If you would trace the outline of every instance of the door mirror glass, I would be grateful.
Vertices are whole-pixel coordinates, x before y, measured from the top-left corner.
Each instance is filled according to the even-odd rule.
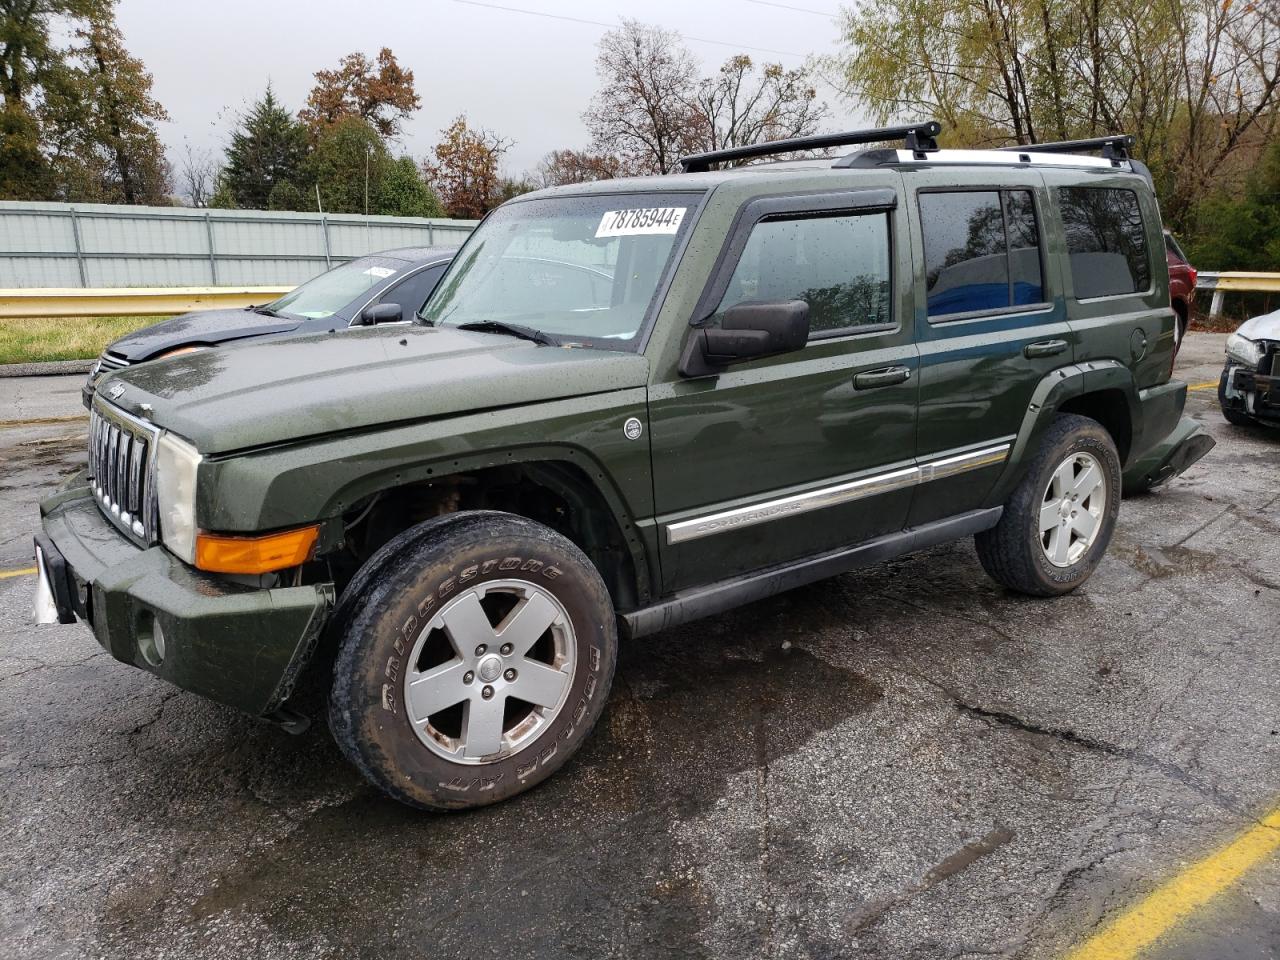
[[[715,373],[730,364],[786,353],[803,348],[809,336],[809,305],[802,300],[768,302],[752,301],[740,303],[723,312],[719,327],[695,328],[681,360],[680,371],[684,376],[703,376]]]
[[[361,325],[370,326],[385,323],[400,322],[403,318],[403,311],[401,305],[396,303],[383,303],[366,308],[361,314]]]

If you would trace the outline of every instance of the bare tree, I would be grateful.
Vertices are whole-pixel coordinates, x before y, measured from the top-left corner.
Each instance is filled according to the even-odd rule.
[[[179,189],[186,198],[190,206],[200,208],[207,207],[217,187],[217,183],[221,168],[218,162],[208,150],[193,148],[190,142],[186,142],[179,163]]]
[[[549,152],[538,165],[537,178],[541,186],[546,187],[589,182],[633,175],[637,173],[623,158],[615,154],[601,153],[564,149]]]
[[[561,158],[578,164],[577,170],[560,169],[559,174],[578,176],[593,174],[596,179],[611,162],[633,173],[665,173],[675,170],[679,157],[689,153],[814,133],[827,114],[807,69],[786,69],[777,63],[758,66],[745,54],[732,57],[711,77],[701,78],[699,65],[674,32],[629,20],[602,38],[596,65],[603,84],[584,119],[592,135],[592,153]],[[579,161],[590,158],[593,162],[584,168]]]
[[[603,85],[583,118],[591,134],[595,152],[617,155],[643,173],[664,173],[673,171],[680,156],[698,149],[697,122],[690,106],[697,84],[697,64],[675,32],[625,19],[621,27],[606,34],[600,41],[596,68]]]
[[[803,136],[815,133],[828,110],[817,99],[817,92],[808,72],[802,69],[785,70],[780,64],[765,64],[757,77],[752,58],[743,54],[728,59],[715,76],[702,81],[692,99],[701,148],[708,150],[753,144],[764,141]]]

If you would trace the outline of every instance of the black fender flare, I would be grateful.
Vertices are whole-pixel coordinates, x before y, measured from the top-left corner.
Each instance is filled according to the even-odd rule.
[[[1056,369],[1044,376],[1033,391],[1004,470],[994,487],[985,505],[990,506],[1004,502],[1022,477],[1025,464],[1051,422],[1068,400],[1104,391],[1118,391],[1124,396],[1131,424],[1141,424],[1140,397],[1131,370],[1117,360],[1103,359],[1070,364]]]

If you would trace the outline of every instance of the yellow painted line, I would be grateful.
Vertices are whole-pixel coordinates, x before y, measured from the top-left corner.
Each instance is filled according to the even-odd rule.
[[[1212,389],[1216,389],[1219,384],[1218,380],[1212,380],[1190,385],[1187,387],[1188,391],[1198,391]]]
[[[37,568],[33,566],[32,567],[0,571],[0,580],[33,575],[37,573]]]
[[[1280,850],[1280,808],[1276,808],[1258,823],[1217,852],[1185,869],[1068,954],[1066,960],[1131,960],[1187,917],[1233,885],[1246,873]]]

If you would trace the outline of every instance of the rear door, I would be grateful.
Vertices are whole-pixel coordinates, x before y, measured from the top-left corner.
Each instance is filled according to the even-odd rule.
[[[947,170],[947,186],[917,188],[910,204],[913,234],[918,252],[916,329],[920,350],[920,401],[917,455],[924,476],[910,509],[909,526],[980,508],[1004,467],[1036,385],[1055,369],[1073,362],[1075,336],[1070,329],[1054,257],[1047,257],[1044,226],[1051,201],[1039,175],[1025,170]]]
[[[725,309],[739,302],[803,299],[810,305],[811,334],[807,346],[791,354],[733,365],[717,376],[686,380],[674,372],[651,387],[650,406],[654,488],[664,590],[672,591],[807,556],[903,529],[910,501],[915,437],[917,358],[910,314],[904,315],[903,296],[911,280],[895,264],[909,261],[905,219],[892,189],[753,200],[740,213],[704,295],[714,325]]]
[[[1175,347],[1175,317],[1170,304],[1168,271],[1161,263],[1165,258],[1160,216],[1152,191],[1134,175],[1072,177],[1058,171],[1045,171],[1061,226],[1067,269],[1063,285],[1072,310],[1072,324],[1082,339],[1076,361],[1114,361],[1130,369],[1138,388],[1151,387],[1168,381]]]

